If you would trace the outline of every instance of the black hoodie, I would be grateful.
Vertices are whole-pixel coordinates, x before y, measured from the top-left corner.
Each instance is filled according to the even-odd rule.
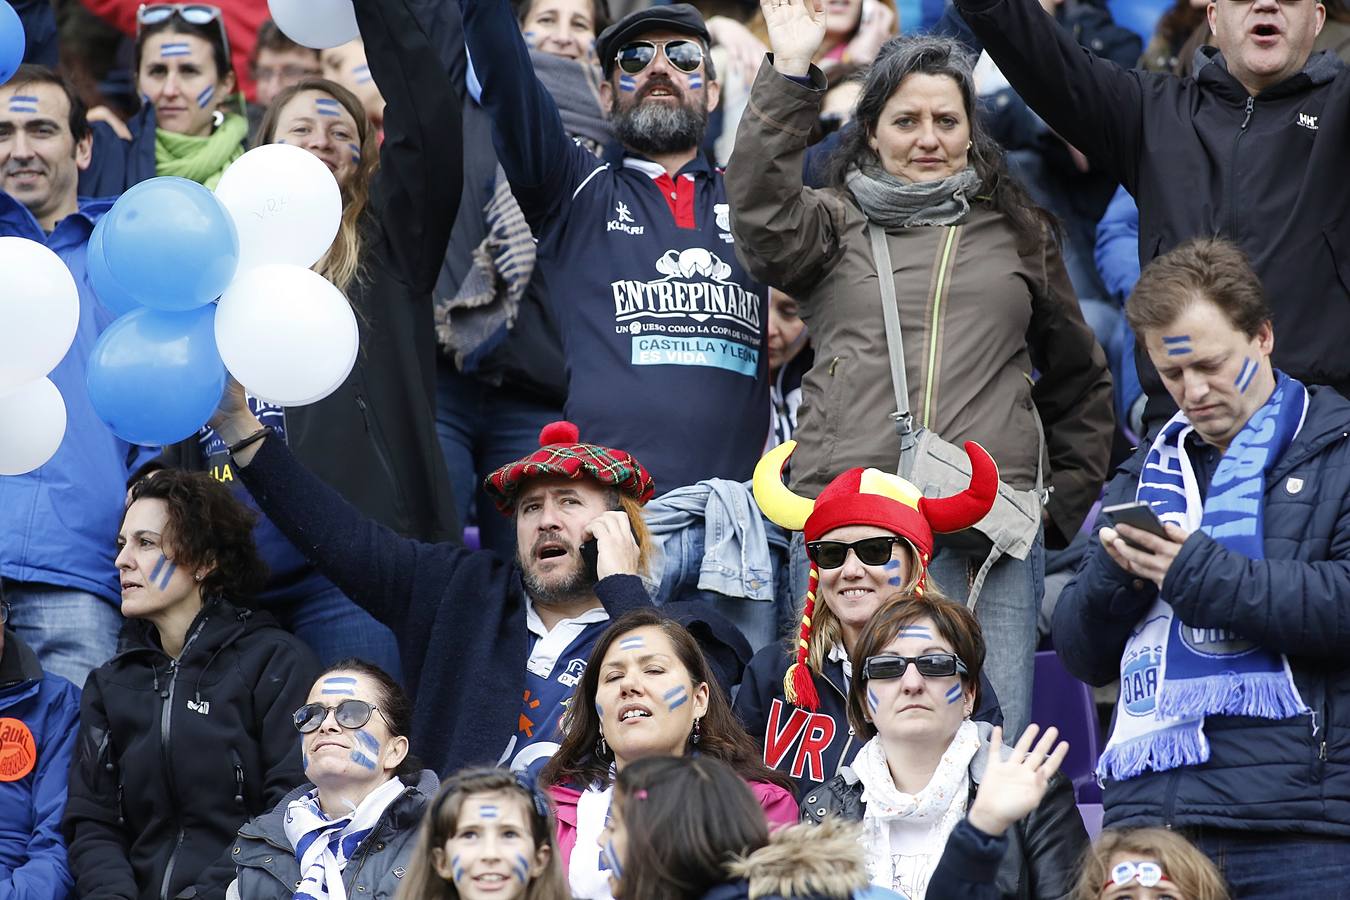
[[[66,813],[62,823],[78,893],[83,898],[222,897],[235,869],[227,853],[240,825],[273,807],[287,792],[305,781],[291,714],[304,703],[320,667],[309,650],[265,614],[238,608],[222,600],[207,604],[192,623],[182,652],[176,661],[161,650],[154,626],[133,619],[124,627],[118,654],[89,675],[82,698],[80,732],[72,763]]]

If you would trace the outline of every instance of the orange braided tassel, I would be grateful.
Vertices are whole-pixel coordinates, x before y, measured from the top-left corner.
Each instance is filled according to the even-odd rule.
[[[808,664],[808,650],[818,582],[818,571],[813,563],[809,571],[808,587],[799,634],[799,638],[795,661],[788,668],[784,677],[784,690],[787,701],[811,711],[819,710],[819,698]]]

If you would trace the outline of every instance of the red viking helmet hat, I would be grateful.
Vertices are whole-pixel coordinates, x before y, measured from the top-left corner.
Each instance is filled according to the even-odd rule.
[[[991,510],[1000,480],[994,459],[976,442],[968,441],[963,446],[972,467],[969,488],[948,498],[925,498],[919,488],[899,476],[871,468],[853,468],[836,477],[815,500],[796,495],[782,483],[782,474],[797,444],[788,440],[765,455],[756,467],[753,480],[753,493],[763,514],[787,530],[802,531],[807,542],[814,542],[830,531],[846,525],[874,525],[904,537],[914,545],[925,570],[933,552],[933,534],[955,532],[976,524]],[[785,690],[788,701],[812,710],[818,709],[818,697],[806,663],[819,574],[812,562],[796,657],[785,677]],[[922,591],[924,578],[921,572],[917,590]]]

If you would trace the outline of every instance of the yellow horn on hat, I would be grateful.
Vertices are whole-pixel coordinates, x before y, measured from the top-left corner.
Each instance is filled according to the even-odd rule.
[[[755,468],[752,484],[755,499],[762,513],[781,527],[794,531],[801,531],[814,508],[814,501],[794,493],[782,482],[782,473],[796,447],[796,442],[789,440],[779,445],[763,456]]]

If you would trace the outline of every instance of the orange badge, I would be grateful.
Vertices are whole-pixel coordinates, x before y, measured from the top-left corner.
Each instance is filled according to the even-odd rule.
[[[34,768],[36,761],[36,746],[32,732],[21,720],[10,718],[0,718],[0,782],[14,782],[26,777]]]

